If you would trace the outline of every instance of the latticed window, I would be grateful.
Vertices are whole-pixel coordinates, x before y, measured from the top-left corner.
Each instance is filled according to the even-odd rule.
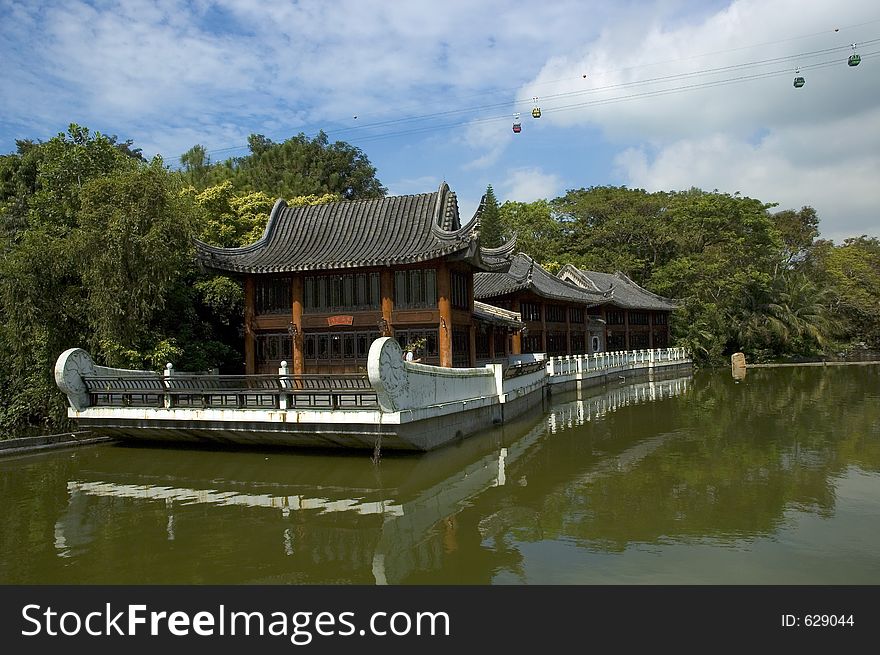
[[[521,316],[523,321],[541,322],[541,306],[537,303],[521,303]]]
[[[470,364],[470,338],[469,329],[465,328],[454,328],[452,332],[453,366],[458,367],[468,367]]]
[[[453,307],[464,309],[469,309],[469,296],[468,289],[469,283],[468,276],[458,272],[452,272],[450,275],[451,297],[451,303]]]
[[[566,323],[566,309],[565,305],[545,304],[545,320],[549,322]]]
[[[570,320],[572,324],[584,324],[584,309],[581,307],[569,307],[570,316]]]
[[[624,311],[616,310],[612,310],[606,312],[606,325],[623,325],[625,322]]]
[[[648,312],[630,312],[629,319],[629,323],[632,325],[648,325]]]
[[[626,337],[625,333],[611,333],[607,339],[607,349],[610,351],[621,351],[626,350]]]
[[[558,356],[567,354],[567,338],[565,332],[548,332],[547,337],[547,351],[550,356]]]
[[[542,345],[541,332],[531,333],[522,338],[522,353],[537,353],[543,351]]]
[[[307,332],[303,338],[303,355],[305,360],[310,363],[317,364],[338,361],[353,362],[367,359],[370,346],[379,336],[378,332],[356,331],[345,331],[341,332]]]
[[[475,337],[475,346],[477,358],[481,359],[488,358],[490,353],[490,339],[491,337],[490,330],[477,330]]]
[[[414,308],[437,307],[436,269],[413,269],[412,270],[396,271],[394,277],[395,288],[394,293],[394,300],[395,308]]]
[[[254,292],[255,314],[281,314],[290,313],[292,309],[292,299],[291,280],[287,278],[259,278],[255,279]]]
[[[266,364],[273,364],[278,365],[282,359],[292,363],[292,340],[290,334],[286,333],[262,333],[256,335],[256,358],[259,363]]]
[[[337,275],[307,276],[304,279],[304,311],[310,313],[349,311],[378,310],[381,302],[380,295],[379,272]]]
[[[655,313],[653,316],[653,325],[666,325],[668,321],[668,313]]]

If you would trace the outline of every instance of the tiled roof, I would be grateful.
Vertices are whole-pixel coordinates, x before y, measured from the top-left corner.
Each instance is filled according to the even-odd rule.
[[[467,259],[482,270],[506,270],[514,246],[513,242],[499,248],[489,249],[479,247],[480,209],[468,225],[461,226],[455,193],[443,182],[437,192],[417,195],[388,197],[380,199],[336,202],[312,206],[290,207],[282,200],[276,201],[263,236],[256,243],[240,248],[220,248],[196,241],[197,253],[202,264],[211,269],[243,273],[274,273],[408,264],[449,256],[459,259]]]
[[[530,290],[540,296],[554,300],[585,303],[590,306],[601,304],[609,301],[601,293],[581,288],[552,275],[530,257],[522,253],[517,253],[513,258],[508,271],[499,273],[477,273],[474,277],[474,298],[486,299],[509,294],[522,290]]]
[[[519,312],[511,311],[478,301],[474,301],[474,306],[473,315],[477,320],[481,321],[518,329],[524,326]]]
[[[594,292],[610,293],[610,304],[627,309],[635,309],[659,311],[673,311],[677,305],[675,300],[660,296],[645,289],[621,272],[617,272],[613,274],[582,270],[568,264],[561,269],[558,276],[562,279]]]

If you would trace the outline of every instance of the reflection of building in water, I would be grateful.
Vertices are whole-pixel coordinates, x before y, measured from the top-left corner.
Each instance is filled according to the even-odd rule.
[[[510,475],[541,448],[537,446],[546,436],[597,418],[622,407],[681,394],[688,389],[689,379],[680,378],[610,388],[606,393],[555,404],[537,423],[520,422],[465,441],[460,446],[413,457],[385,459],[380,467],[350,465],[354,458],[285,456],[263,463],[263,458],[200,452],[184,454],[150,450],[150,470],[129,449],[111,449],[67,484],[68,507],[55,526],[58,556],[79,555],[94,549],[96,539],[119,539],[120,543],[100,546],[120,550],[132,544],[123,540],[127,524],[142,536],[145,524],[157,526],[148,538],[151,550],[199,546],[208,562],[224,556],[230,559],[230,575],[237,581],[399,583],[450,566],[468,566],[472,576],[474,552],[486,560],[480,568],[483,577],[502,566],[516,569],[519,555],[500,541],[489,549],[481,544],[491,536],[491,517],[479,525],[458,520],[460,511],[489,489],[524,483],[522,474]],[[255,573],[243,572],[241,561],[261,559]],[[631,447],[633,459],[654,444],[650,441]],[[206,511],[210,517],[210,539],[204,539]],[[626,457],[619,453],[615,467]],[[110,530],[101,522],[116,523]]]
[[[665,380],[641,382],[617,387],[610,386],[602,393],[585,398],[579,395],[578,400],[554,407],[547,417],[547,429],[554,434],[558,429],[571,428],[602,417],[621,408],[678,396],[687,392],[691,383],[691,377],[679,377]]]

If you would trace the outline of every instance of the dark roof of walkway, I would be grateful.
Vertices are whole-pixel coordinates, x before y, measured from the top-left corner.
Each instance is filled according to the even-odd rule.
[[[607,303],[609,299],[598,292],[585,289],[565,281],[553,275],[524,253],[517,253],[513,258],[508,271],[493,273],[477,273],[474,277],[474,297],[482,300],[506,295],[527,289],[542,297],[553,300],[584,304],[591,306]]]
[[[572,265],[568,264],[561,269],[558,275],[560,279],[567,281],[592,292],[606,293],[610,295],[610,304],[627,309],[634,309],[658,311],[673,311],[677,305],[675,300],[655,294],[645,289],[621,272],[611,274],[594,271],[581,270]]]
[[[498,325],[512,329],[521,329],[524,325],[519,312],[511,311],[478,301],[474,301],[474,305],[473,314],[476,319],[483,322]]]

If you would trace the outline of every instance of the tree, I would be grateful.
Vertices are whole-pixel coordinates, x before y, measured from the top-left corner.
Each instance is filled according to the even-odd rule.
[[[821,284],[827,285],[831,292],[828,305],[838,319],[840,326],[839,335],[844,342],[860,343],[873,348],[880,348],[880,241],[875,237],[862,236],[845,240],[843,244],[836,246],[831,241],[819,241],[813,248],[813,262],[810,269],[811,276]]]
[[[44,143],[20,142],[19,152],[11,161],[0,209],[0,223],[6,227],[0,233],[0,314],[3,322],[0,339],[0,386],[5,391],[0,430],[52,422],[59,426],[65,415],[63,398],[55,387],[52,372],[55,360],[64,349],[86,343],[90,332],[85,293],[80,276],[81,253],[74,247],[71,237],[77,227],[84,188],[93,180],[107,175],[135,170],[141,163],[117,148],[113,140],[72,123],[69,129]]]
[[[570,190],[564,196],[553,201],[552,208],[563,231],[562,255],[591,270],[619,270],[640,281],[649,279],[653,269],[665,263],[674,250],[674,235],[667,217],[668,195],[663,193],[648,194],[645,190],[622,187],[592,187],[588,189]]]
[[[387,190],[376,177],[376,170],[361,150],[341,140],[331,144],[322,130],[311,140],[301,133],[281,143],[276,143],[262,135],[254,134],[248,138],[251,154],[227,160],[219,164],[211,164],[203,147],[195,146],[182,159],[184,179],[199,190],[229,180],[237,193],[262,192],[274,198],[288,198],[311,195],[338,194],[342,199],[351,200],[383,197]]]
[[[505,242],[498,203],[491,185],[488,186],[482,200],[482,211],[480,219],[480,241],[483,246],[489,248],[493,248],[501,246]]]
[[[90,350],[96,355],[114,366],[143,366],[146,362],[160,368],[164,363],[156,354],[157,349],[164,358],[169,351],[169,336],[156,329],[171,292],[192,259],[193,212],[175,186],[159,158],[148,166],[92,180],[83,189],[79,225],[71,238],[79,254],[77,258],[87,310],[87,319],[92,331]]]
[[[558,261],[560,257],[560,243],[563,231],[561,223],[553,217],[550,204],[547,200],[540,200],[530,203],[515,202],[509,201],[504,203],[499,210],[503,234],[508,237],[516,234],[518,250],[529,254],[540,263],[546,266]]]
[[[788,210],[781,211],[772,215],[772,219],[779,234],[783,245],[781,253],[781,270],[792,268],[798,263],[804,260],[819,234],[819,218],[814,208],[805,205],[800,211]]]

